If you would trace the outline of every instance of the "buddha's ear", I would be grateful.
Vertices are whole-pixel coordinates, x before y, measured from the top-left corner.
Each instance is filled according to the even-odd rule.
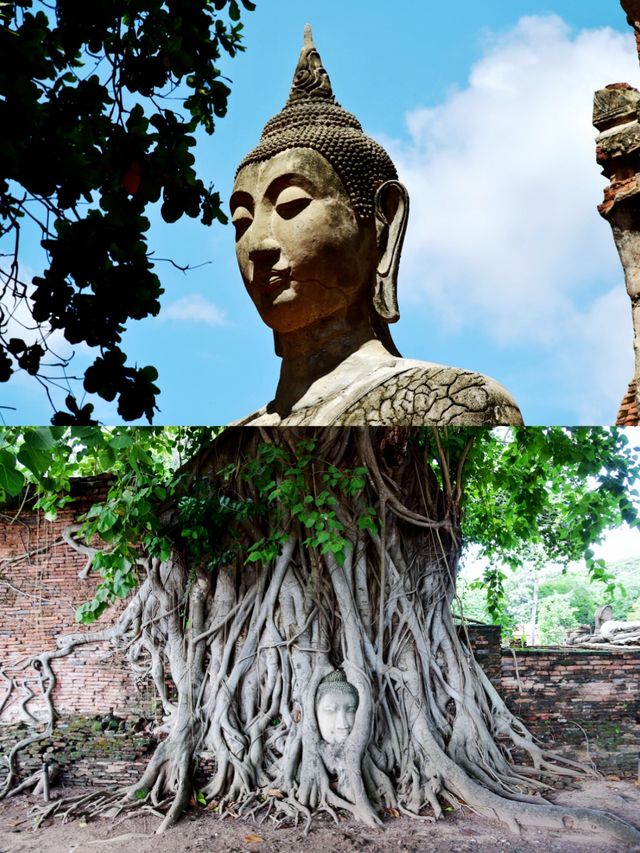
[[[409,209],[409,197],[406,188],[399,181],[391,180],[381,185],[376,192],[375,201],[376,236],[378,255],[373,303],[376,311],[387,323],[395,322],[400,318],[397,298],[397,277],[401,252],[407,225]]]

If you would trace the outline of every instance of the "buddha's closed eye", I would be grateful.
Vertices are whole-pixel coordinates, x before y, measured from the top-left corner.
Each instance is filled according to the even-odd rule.
[[[252,215],[247,208],[240,206],[234,210],[232,217],[232,222],[234,226],[236,234],[236,239],[238,239],[242,236],[252,223],[253,219]]]
[[[286,188],[279,194],[275,204],[276,211],[282,218],[287,220],[293,218],[305,209],[311,203],[312,198],[306,191],[299,187],[292,186]]]

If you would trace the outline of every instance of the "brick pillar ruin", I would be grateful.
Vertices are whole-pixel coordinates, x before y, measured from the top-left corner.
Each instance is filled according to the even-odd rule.
[[[605,189],[603,203],[598,207],[599,213],[609,222],[624,271],[626,286],[632,305],[635,362],[634,375],[620,408],[616,422],[621,425],[638,425],[640,406],[640,92],[626,83],[614,83],[596,92],[594,99],[593,123],[599,132],[596,142],[596,159],[611,184]],[[634,31],[640,60],[640,0],[621,0],[621,4]]]

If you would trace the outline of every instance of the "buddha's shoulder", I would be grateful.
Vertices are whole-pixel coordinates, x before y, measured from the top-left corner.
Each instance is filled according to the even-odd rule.
[[[263,407],[242,418],[236,419],[230,422],[227,426],[232,427],[262,425],[278,425],[281,419],[276,416],[270,415],[267,411],[267,406],[263,406]]]
[[[407,359],[397,359],[393,374],[351,401],[339,418],[339,425],[450,425],[467,426],[518,425],[523,423],[519,408],[505,388],[488,376],[464,369]]]

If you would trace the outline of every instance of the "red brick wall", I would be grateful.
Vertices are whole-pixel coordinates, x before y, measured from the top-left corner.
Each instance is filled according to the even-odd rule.
[[[504,653],[502,660],[502,690],[509,698],[512,709],[521,716],[530,719],[549,719],[558,722],[574,719],[585,720],[596,717],[611,719],[625,717],[640,718],[640,650],[566,650],[558,648],[541,649],[522,649]]]
[[[502,662],[501,639],[501,630],[499,626],[481,624],[471,622],[463,628],[459,627],[458,632],[465,642],[468,637],[468,643],[477,661],[494,686],[499,690],[501,686],[501,666]]]
[[[500,629],[494,626],[471,624],[467,629],[470,645],[478,661],[511,710],[541,740],[567,757],[594,764],[602,772],[637,773],[640,744],[640,650],[586,649],[554,647],[514,649],[501,648]]]
[[[640,746],[640,650],[588,650],[553,648],[503,650],[501,692],[510,708],[536,735],[549,742],[563,744],[581,751],[584,758],[593,760],[599,769],[605,771],[636,771]]]
[[[74,620],[75,608],[91,597],[98,578],[78,579],[86,559],[64,543],[55,545],[64,526],[74,521],[106,488],[104,479],[85,479],[74,484],[75,502],[64,509],[53,523],[46,521],[42,513],[27,505],[18,512],[18,507],[0,507],[0,665],[6,672],[33,653],[55,648],[55,639],[61,634],[82,632],[110,625],[116,612],[105,613],[93,626],[80,626]],[[70,656],[54,661],[53,668],[59,680],[53,695],[56,710],[63,715],[95,715],[114,707],[116,713],[137,713],[150,705],[149,687],[138,690],[120,652],[109,656],[113,650],[105,644],[78,647]],[[19,689],[14,691],[2,715],[2,723],[24,719],[20,706],[31,688],[38,695],[38,674],[31,666],[20,673]],[[34,698],[27,707],[38,719],[43,718],[44,703]],[[0,674],[0,705],[9,686]],[[13,561],[26,553],[30,554],[26,560]]]

